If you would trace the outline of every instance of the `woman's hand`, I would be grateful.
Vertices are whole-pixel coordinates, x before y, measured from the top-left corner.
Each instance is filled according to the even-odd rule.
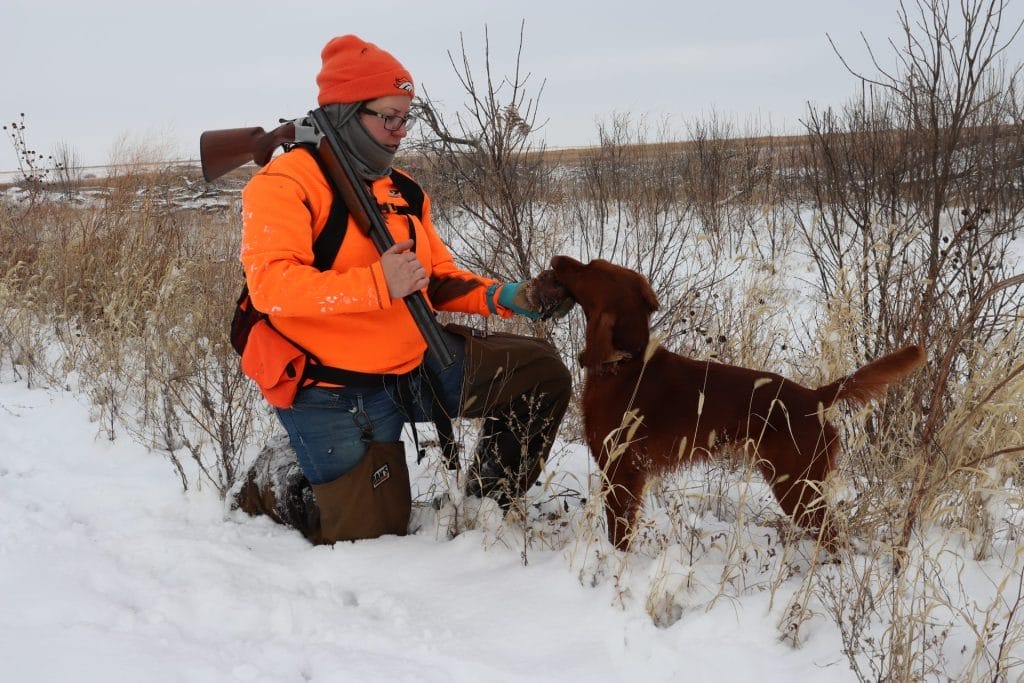
[[[388,287],[390,295],[393,299],[400,299],[427,286],[429,279],[422,264],[411,249],[415,243],[410,239],[395,244],[381,255],[381,264]]]

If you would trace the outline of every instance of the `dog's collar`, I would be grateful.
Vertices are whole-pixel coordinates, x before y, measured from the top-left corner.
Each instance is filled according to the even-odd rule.
[[[598,374],[614,374],[620,366],[625,364],[634,359],[634,354],[626,351],[618,350],[614,350],[610,357],[599,364],[592,367],[583,366],[581,357],[577,359],[581,366]]]

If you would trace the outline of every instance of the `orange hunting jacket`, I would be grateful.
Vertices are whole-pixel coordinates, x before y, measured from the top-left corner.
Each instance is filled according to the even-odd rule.
[[[265,312],[279,332],[317,357],[324,365],[366,373],[405,373],[420,364],[427,346],[403,299],[391,299],[376,247],[350,217],[345,237],[331,269],[322,272],[313,267],[313,244],[327,220],[334,196],[314,157],[301,147],[276,157],[251,179],[243,191],[243,231],[240,257],[254,308]],[[486,289],[496,281],[459,269],[430,221],[430,199],[425,195],[422,217],[386,212],[383,216],[396,243],[415,235],[415,252],[431,281],[424,293],[435,310],[491,315],[486,300]],[[407,206],[388,176],[374,182],[371,189],[379,205]],[[497,314],[507,319],[512,311],[498,305]]]

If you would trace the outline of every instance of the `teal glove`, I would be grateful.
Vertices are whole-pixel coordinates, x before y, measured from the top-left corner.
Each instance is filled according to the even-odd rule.
[[[530,280],[511,283],[491,285],[487,293],[487,302],[492,313],[496,313],[496,303],[532,320],[542,319],[546,320],[562,318],[572,309],[576,302],[562,284],[554,277],[554,273],[549,268]]]
[[[496,313],[496,304],[509,309],[532,320],[540,319],[542,313],[533,309],[527,295],[529,281],[520,281],[514,283],[494,284],[489,287],[487,294],[487,301],[492,313]]]

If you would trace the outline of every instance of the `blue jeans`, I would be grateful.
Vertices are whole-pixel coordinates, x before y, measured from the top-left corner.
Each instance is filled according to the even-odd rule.
[[[287,432],[301,469],[312,484],[324,484],[336,479],[356,466],[365,453],[369,442],[399,442],[404,423],[431,421],[432,390],[423,371],[417,370],[409,375],[408,394],[399,396],[399,385],[391,382],[372,387],[306,388],[299,391],[291,408],[277,410],[277,415]],[[462,390],[465,362],[465,339],[444,330],[443,335],[456,361],[448,368],[441,371],[428,360],[438,380],[441,406],[451,418],[458,414]]]

